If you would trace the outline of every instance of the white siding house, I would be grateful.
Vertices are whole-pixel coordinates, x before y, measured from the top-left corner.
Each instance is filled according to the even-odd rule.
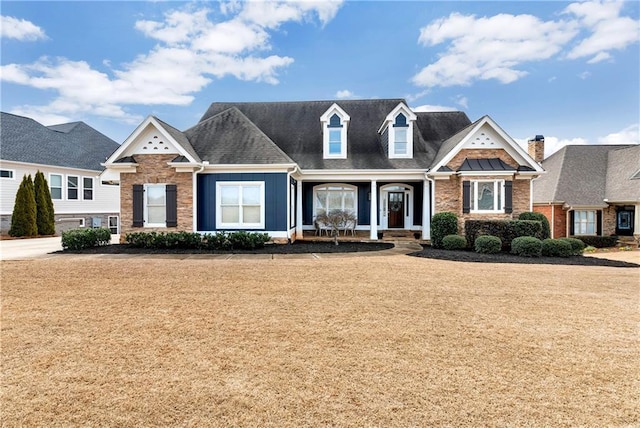
[[[101,178],[102,167],[100,164],[120,145],[82,122],[77,122],[47,127],[25,117],[2,113],[0,124],[0,232],[5,235],[10,227],[16,193],[24,175],[29,175],[33,178],[38,170],[43,173],[49,185],[55,210],[56,233],[79,227],[109,227],[113,233],[119,233],[119,215],[120,209],[119,186],[104,182]]]

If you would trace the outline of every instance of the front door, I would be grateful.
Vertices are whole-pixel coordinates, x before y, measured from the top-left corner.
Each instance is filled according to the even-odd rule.
[[[404,192],[388,192],[388,210],[389,214],[388,221],[388,228],[404,228]]]
[[[622,210],[617,212],[616,230],[616,234],[621,235],[633,235],[633,225],[634,221],[633,216],[633,211],[627,210]]]

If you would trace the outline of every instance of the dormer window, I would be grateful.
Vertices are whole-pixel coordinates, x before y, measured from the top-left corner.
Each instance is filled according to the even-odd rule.
[[[333,158],[340,159],[345,159],[347,156],[347,131],[350,118],[337,104],[333,104],[330,109],[326,111],[320,119],[323,127],[323,151],[325,160]]]
[[[386,128],[386,137],[384,138],[385,146],[388,150],[388,155],[390,159],[399,158],[413,158],[413,126],[417,116],[403,103],[400,103],[386,118],[379,132],[383,133]]]

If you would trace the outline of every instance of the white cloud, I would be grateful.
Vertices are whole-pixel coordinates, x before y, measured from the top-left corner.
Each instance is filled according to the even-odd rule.
[[[421,29],[419,43],[425,46],[433,46],[449,41],[447,49],[437,61],[423,68],[412,80],[416,85],[426,87],[441,86],[470,85],[473,81],[494,79],[502,83],[510,83],[526,75],[526,71],[515,68],[524,63],[546,59],[560,52],[563,46],[577,34],[576,25],[566,21],[543,21],[533,15],[519,15],[501,14],[490,17],[479,17],[454,13],[447,17],[439,19]]]
[[[0,16],[0,38],[7,38],[16,39],[22,41],[34,41],[47,38],[44,31],[39,27],[29,21],[8,16]]]
[[[563,147],[567,145],[585,145],[590,143],[587,139],[579,137],[573,138],[562,138],[551,136],[545,136],[545,144],[544,157],[545,159]],[[528,138],[516,138],[515,141],[526,151],[528,148]]]
[[[640,144],[640,124],[635,124],[627,127],[620,131],[612,133],[598,139],[599,144]]]
[[[410,108],[415,112],[439,112],[458,111],[458,109],[454,107],[445,106],[437,105],[421,105],[419,106]]]
[[[75,61],[65,58],[42,58],[33,64],[9,64],[0,67],[0,75],[3,81],[55,92],[57,96],[50,104],[43,106],[22,106],[17,108],[21,113],[30,112],[35,117],[43,118],[47,115],[76,116],[89,112],[128,122],[133,120],[124,108],[128,105],[189,105],[196,95],[214,79],[230,76],[240,80],[278,84],[278,72],[293,63],[294,59],[286,56],[269,55],[271,33],[287,22],[310,22],[317,20],[322,26],[335,16],[341,2],[250,2],[244,3],[228,2],[220,5],[222,15],[229,15],[228,19],[219,22],[211,20],[212,10],[190,6],[167,12],[160,21],[142,20],[136,22],[135,29],[158,42],[150,51],[139,55],[130,62],[114,69],[108,59],[101,62],[108,72],[99,71],[86,61]]]
[[[579,72],[578,77],[583,80],[584,80],[588,79],[591,75],[591,72],[587,71],[585,71],[580,73]]]
[[[624,4],[620,1],[592,1],[571,4],[564,10],[565,14],[574,15],[582,25],[592,34],[581,41],[566,55],[570,59],[586,57],[593,57],[587,62],[592,63],[601,61],[610,57],[609,51],[623,49],[629,45],[638,42],[640,35],[640,22],[629,17],[619,15]]]
[[[456,13],[433,21],[421,29],[418,43],[428,47],[446,43],[445,50],[439,54],[438,59],[421,69],[412,79],[415,85],[423,87],[469,85],[478,80],[495,80],[504,84],[511,83],[527,75],[527,71],[522,69],[523,64],[559,57],[570,59],[589,57],[587,63],[591,64],[611,59],[611,51],[623,49],[640,40],[640,21],[621,15],[624,2],[596,0],[571,4],[561,12],[562,19],[545,21],[535,16],[524,14],[520,15],[504,14],[481,17]]]
[[[458,95],[457,97],[456,95],[454,102],[458,105],[466,109],[468,108],[468,98],[462,95]]]
[[[338,99],[351,99],[356,98],[356,95],[352,92],[349,90],[345,90],[347,89],[343,90],[340,90],[336,92],[335,97]]]

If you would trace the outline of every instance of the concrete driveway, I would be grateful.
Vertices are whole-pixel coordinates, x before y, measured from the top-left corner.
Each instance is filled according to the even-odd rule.
[[[26,259],[47,257],[49,253],[62,250],[61,241],[61,237],[51,237],[47,238],[17,239],[4,240],[0,240],[0,260],[22,260]],[[112,235],[112,243],[117,243],[119,240],[119,235]]]

